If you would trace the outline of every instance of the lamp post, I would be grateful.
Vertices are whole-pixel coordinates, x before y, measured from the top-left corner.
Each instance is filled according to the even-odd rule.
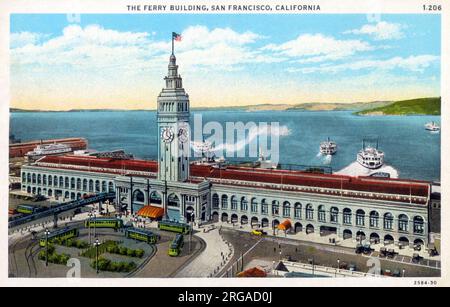
[[[94,238],[98,237],[97,236],[96,231],[96,214],[95,213],[93,214],[94,220]]]
[[[405,269],[402,269],[402,277],[405,277]]]
[[[96,247],[96,274],[99,274],[98,258],[99,256],[99,246],[100,244],[98,238],[96,238],[94,243]]]
[[[46,246],[46,268],[48,265],[48,237],[50,233],[50,230],[49,232],[48,228],[45,229]]]
[[[89,212],[88,215],[88,229],[89,241],[89,245],[93,244],[92,243],[91,238],[91,226],[90,224],[92,216],[92,212]]]

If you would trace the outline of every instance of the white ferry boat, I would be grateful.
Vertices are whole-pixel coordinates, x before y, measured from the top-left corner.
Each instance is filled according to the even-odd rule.
[[[55,144],[42,145],[38,145],[34,150],[27,153],[26,152],[26,157],[29,159],[36,159],[44,156],[53,155],[59,155],[72,152],[72,148],[64,144],[58,143],[53,143]]]
[[[365,146],[365,142],[363,140],[363,144],[362,149],[358,152],[357,157],[357,162],[363,166],[369,169],[376,169],[381,167],[384,163],[384,152],[379,150],[378,149],[378,141],[376,147],[369,146]]]
[[[425,125],[425,129],[429,131],[436,132],[436,131],[440,131],[440,128],[438,124],[437,124],[433,121],[431,122],[430,122],[426,124]]]
[[[278,164],[273,162],[269,159],[266,158],[262,152],[261,152],[257,162],[257,166],[258,164],[260,168],[265,169],[277,169],[278,165]]]
[[[330,138],[327,138],[327,141],[325,141],[321,142],[320,147],[320,153],[324,155],[332,155],[336,153],[337,151],[337,145],[334,141],[330,141]]]

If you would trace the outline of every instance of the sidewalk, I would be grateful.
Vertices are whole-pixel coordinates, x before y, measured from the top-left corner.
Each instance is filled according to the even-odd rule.
[[[199,231],[194,235],[202,239],[206,242],[206,246],[202,253],[191,262],[176,275],[176,277],[211,277],[218,273],[227,263],[233,256],[234,251],[232,245],[225,241],[217,228],[203,233],[203,229],[209,229],[206,227],[198,229]]]
[[[304,241],[326,245],[350,248],[354,249],[358,243],[356,239],[349,239],[343,240],[342,238],[338,238],[335,234],[325,236],[321,236],[317,233],[307,234],[303,232],[295,234],[286,234],[282,231],[277,230],[274,236],[272,229],[267,229],[268,236],[276,238],[283,238]],[[426,260],[441,261],[440,255],[438,256],[430,257],[427,251],[424,247],[418,252],[413,249],[408,247],[401,249],[393,244],[385,246],[381,243],[377,244],[371,244],[371,248],[375,250],[375,252],[379,252],[381,247],[385,247],[388,249],[393,249],[400,256],[412,257],[414,253],[418,253],[420,257]],[[237,223],[233,227],[233,224],[224,222],[218,222],[214,225],[245,232],[250,232],[251,228],[249,224],[241,225]],[[335,239],[336,244],[330,243],[329,239]]]

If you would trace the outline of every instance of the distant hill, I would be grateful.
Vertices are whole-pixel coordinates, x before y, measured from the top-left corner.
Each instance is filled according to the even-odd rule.
[[[430,98],[423,98],[407,100],[397,101],[387,105],[370,109],[368,109],[356,112],[355,114],[362,115],[441,115],[441,97],[432,97]]]

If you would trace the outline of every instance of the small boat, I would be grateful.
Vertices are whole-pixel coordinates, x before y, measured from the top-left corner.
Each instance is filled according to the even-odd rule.
[[[431,122],[430,122],[426,124],[425,125],[425,129],[429,131],[436,132],[436,131],[440,131],[440,129],[439,125],[438,125],[433,121]]]
[[[381,167],[384,163],[384,152],[378,149],[378,140],[376,146],[376,147],[369,146],[365,146],[365,141],[363,141],[362,149],[358,152],[357,157],[357,162],[363,166],[369,169],[376,169]]]
[[[332,155],[336,153],[337,151],[337,145],[334,141],[330,141],[330,139],[328,136],[327,141],[325,141],[321,142],[320,147],[320,153],[324,155]]]

